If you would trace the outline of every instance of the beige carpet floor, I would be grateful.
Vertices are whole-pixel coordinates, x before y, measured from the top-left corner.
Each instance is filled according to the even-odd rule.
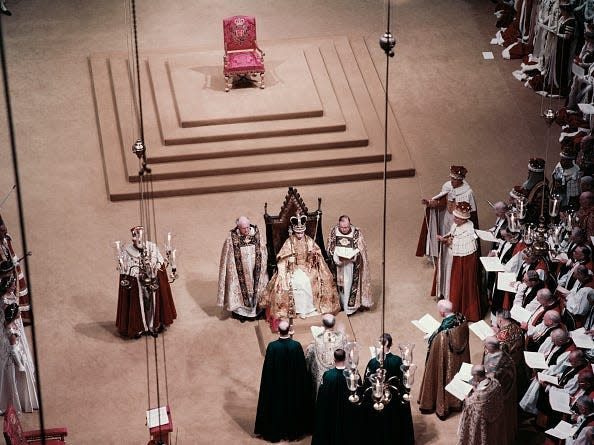
[[[138,205],[133,202],[110,202],[107,198],[87,57],[99,51],[127,51],[130,26],[124,1],[8,0],[13,17],[2,17],[12,104],[28,244],[33,253],[28,262],[35,307],[39,366],[46,426],[66,425],[70,432],[68,444],[141,444],[149,440],[143,418],[147,403],[145,341],[124,341],[116,335],[114,324],[117,298],[117,281],[110,242],[128,237],[128,228],[138,222]],[[543,100],[510,77],[518,62],[482,59],[481,52],[493,49],[488,43],[495,30],[491,3],[484,0],[396,0],[395,9],[396,56],[391,60],[390,100],[418,176],[388,181],[386,327],[398,340],[417,343],[416,360],[422,373],[425,349],[421,333],[409,321],[435,309],[429,294],[432,266],[414,255],[422,211],[419,199],[436,193],[447,178],[449,164],[465,164],[479,203],[479,217],[485,227],[494,220],[486,201],[505,199],[508,190],[525,178],[527,158],[546,153],[547,129],[539,116]],[[280,208],[286,188],[159,199],[156,203],[160,236],[172,229],[179,252],[180,278],[173,287],[179,318],[166,335],[169,402],[173,410],[178,444],[262,444],[252,436],[262,360],[253,324],[241,324],[221,313],[215,305],[218,259],[222,242],[237,215],[246,214],[261,226],[265,201],[271,213]],[[259,38],[265,40],[339,35],[378,36],[385,30],[383,0],[230,0],[219,2],[202,0],[138,1],[139,47],[155,49],[221,45],[221,18],[238,13],[257,15]],[[326,234],[337,216],[346,212],[364,231],[368,241],[375,294],[379,298],[381,262],[382,182],[367,182],[298,187],[301,195],[312,208],[321,196]],[[455,444],[457,415],[441,423],[435,416],[421,416],[413,404],[417,444]],[[4,106],[0,107],[0,195],[14,184]],[[361,345],[368,346],[380,333],[380,307],[350,319]],[[2,207],[2,215],[19,243],[15,195]],[[557,157],[557,129],[551,129],[550,159]],[[482,346],[472,338],[472,360],[479,361]],[[27,427],[37,426],[37,414],[24,415]],[[374,60],[381,71],[385,57],[378,47]],[[418,395],[418,381],[412,395]]]

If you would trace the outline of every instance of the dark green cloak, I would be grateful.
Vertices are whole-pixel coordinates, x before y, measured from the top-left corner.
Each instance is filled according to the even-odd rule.
[[[254,433],[273,443],[284,439],[289,440],[295,440],[311,431],[311,414],[313,406],[310,389],[310,383],[308,378],[303,350],[300,343],[289,338],[283,339],[282,338],[268,344],[262,372],[255,427]]]
[[[348,399],[350,394],[342,369],[332,368],[324,373],[322,383],[318,391],[316,409],[315,429],[312,440],[312,445],[339,445],[360,444],[360,430],[363,426],[361,417],[362,411],[360,407],[351,403]]]
[[[391,401],[386,405],[382,411],[376,411],[373,407],[373,402],[368,390],[365,396],[363,403],[367,420],[365,429],[367,434],[366,441],[375,445],[389,444],[408,445],[413,444],[415,440],[411,410],[409,403],[403,403],[396,391],[392,391],[393,396]],[[398,356],[391,353],[387,353],[385,359],[386,379],[396,376],[397,380],[395,379],[390,383],[401,391],[403,390],[402,381],[402,359]],[[380,365],[376,358],[369,361],[365,374],[365,388],[370,386],[368,377],[376,371]]]

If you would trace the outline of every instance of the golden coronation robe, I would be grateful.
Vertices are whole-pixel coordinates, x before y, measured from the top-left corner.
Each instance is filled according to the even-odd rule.
[[[284,243],[277,256],[277,271],[269,282],[259,301],[259,306],[268,309],[268,316],[273,319],[295,318],[297,316],[295,299],[293,293],[293,275],[299,271],[304,273],[308,278],[311,285],[312,301],[316,311],[321,314],[328,313],[337,313],[340,309],[340,304],[333,276],[325,262],[321,251],[313,239],[306,235],[300,240],[295,235],[291,235]]]

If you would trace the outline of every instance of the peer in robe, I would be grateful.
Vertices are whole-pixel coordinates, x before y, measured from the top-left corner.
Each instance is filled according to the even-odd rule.
[[[277,442],[281,440],[297,440],[311,431],[311,415],[313,407],[304,354],[300,343],[290,338],[289,333],[290,327],[288,321],[282,320],[279,324],[279,339],[268,344],[265,356],[262,371],[254,433],[263,439],[272,442]]]
[[[359,435],[364,425],[361,407],[349,401],[350,392],[344,375],[346,355],[344,349],[337,349],[334,353],[334,367],[325,372],[317,395],[315,413],[315,427],[311,444],[316,445],[356,445],[362,443],[361,439],[366,435]]]
[[[445,387],[459,370],[463,362],[470,363],[469,336],[468,323],[462,314],[453,312],[451,301],[441,299],[437,304],[442,321],[438,329],[429,337],[426,363],[418,400],[420,411],[424,414],[436,413],[440,419],[445,419],[451,411],[460,411],[462,407],[462,402],[454,396],[445,391]]]
[[[384,349],[384,359],[383,368],[386,372],[385,379],[398,389],[398,393],[392,392],[392,400],[384,406],[383,410],[378,411],[374,408],[372,399],[368,397],[364,399],[366,426],[366,442],[379,445],[386,445],[396,443],[403,445],[412,445],[415,441],[413,424],[410,403],[401,398],[405,391],[403,380],[403,372],[401,368],[403,361],[399,356],[392,353],[391,349],[393,342],[392,336],[385,332],[380,339]],[[370,388],[369,376],[375,373],[380,367],[380,363],[376,357],[369,361],[365,373],[365,386]]]

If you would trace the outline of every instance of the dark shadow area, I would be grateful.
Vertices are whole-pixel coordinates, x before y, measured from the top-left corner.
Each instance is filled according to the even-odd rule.
[[[111,321],[92,322],[84,323],[79,323],[73,326],[76,333],[84,335],[86,337],[103,341],[107,343],[112,343],[114,337],[116,338],[125,340],[125,338],[121,337],[117,331],[115,320]],[[109,333],[110,335],[106,337],[105,333]]]
[[[210,317],[215,317],[222,321],[230,318],[230,313],[221,308],[216,305],[216,301],[218,289],[218,283],[214,281],[206,282],[190,278],[185,282],[187,291],[198,306]]]

